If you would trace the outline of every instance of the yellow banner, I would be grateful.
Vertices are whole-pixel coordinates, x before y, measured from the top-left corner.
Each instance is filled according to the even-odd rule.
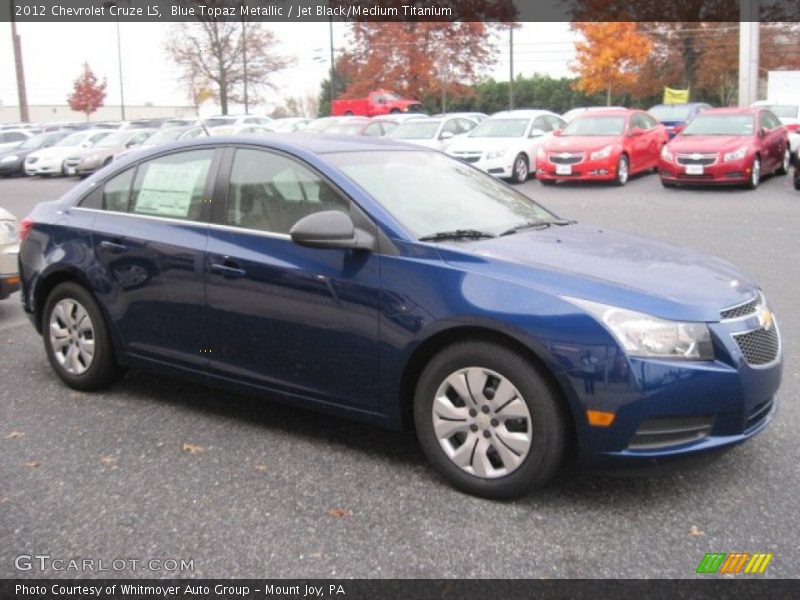
[[[669,88],[669,87],[664,86],[664,93],[663,104],[680,104],[689,102],[690,89],[681,90]]]

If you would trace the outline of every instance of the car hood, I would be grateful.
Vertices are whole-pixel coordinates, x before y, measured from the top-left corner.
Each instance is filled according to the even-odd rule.
[[[1,207],[0,208],[0,220],[15,221],[17,220],[15,216],[7,210]]]
[[[693,250],[622,232],[588,225],[572,224],[565,226],[553,226],[544,230],[530,230],[511,235],[475,242],[442,244],[440,248],[445,261],[470,271],[483,273],[491,277],[509,279],[557,295],[581,298],[649,313],[667,319],[694,321],[715,321],[720,319],[720,310],[747,301],[754,296],[757,286],[734,266],[725,261]]]
[[[564,136],[551,138],[543,147],[550,152],[569,152],[592,151],[597,150],[618,142],[620,138],[617,136],[573,136],[565,137]]]
[[[679,135],[669,142],[669,147],[671,151],[684,153],[699,152],[718,152],[722,151],[735,150],[745,145],[749,145],[754,139],[750,136],[689,136]]]
[[[460,138],[455,138],[448,148],[448,152],[478,152],[489,151],[511,147],[517,147],[523,144],[527,138],[523,137],[473,137],[468,136]]]
[[[45,148],[31,153],[27,156],[37,158],[41,160],[54,159],[64,159],[71,155],[75,155],[79,154],[85,150],[85,148],[78,146],[52,146],[54,147]]]

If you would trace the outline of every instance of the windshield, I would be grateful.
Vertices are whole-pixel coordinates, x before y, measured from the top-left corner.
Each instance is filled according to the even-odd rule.
[[[43,143],[45,139],[49,138],[53,134],[39,134],[29,138],[18,147],[18,149],[28,149],[37,148]]]
[[[162,130],[149,137],[146,141],[146,145],[157,145],[177,140],[186,130],[182,128],[174,128],[172,129]]]
[[[434,137],[440,125],[441,121],[412,121],[400,125],[386,136],[397,139],[430,139]]]
[[[357,184],[379,202],[411,233],[419,238],[445,231],[476,229],[493,233],[499,233],[525,222],[554,219],[554,215],[537,204],[528,197],[490,176],[459,161],[440,153],[407,151],[380,151],[330,154],[327,158]]]
[[[782,118],[798,118],[798,105],[769,105],[764,107],[773,112],[777,117]]]
[[[501,119],[486,119],[469,133],[469,137],[524,137],[529,123],[529,119]]]
[[[132,136],[129,132],[121,132],[119,133],[115,133],[107,136],[95,144],[96,147],[112,147],[121,146],[125,145]]]
[[[323,131],[336,124],[337,119],[328,117],[330,118],[323,118],[315,120],[308,124],[304,129],[311,131]]]
[[[665,105],[652,107],[648,112],[659,121],[665,122],[676,121],[685,121],[689,119],[691,111],[691,107],[684,104],[680,104],[676,105]]]
[[[700,135],[748,136],[754,134],[754,119],[753,115],[742,115],[731,114],[727,115],[701,115],[695,118],[683,131],[681,135],[685,136]]]
[[[210,128],[234,124],[236,118],[217,117],[219,118],[209,118],[204,121],[205,125]]]
[[[326,130],[326,133],[335,134],[355,135],[359,134],[364,125],[363,123],[354,123],[350,124],[345,124],[335,125]]]
[[[71,146],[78,146],[82,144],[87,138],[90,134],[94,134],[95,132],[82,131],[69,135],[55,144],[53,146],[60,146],[64,147]]]
[[[569,122],[561,133],[561,137],[578,136],[620,136],[624,131],[626,119],[624,116],[586,116],[582,115]]]

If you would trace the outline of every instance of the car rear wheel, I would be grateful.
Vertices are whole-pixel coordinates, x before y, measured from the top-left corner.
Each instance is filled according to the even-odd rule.
[[[515,157],[512,176],[512,183],[521,184],[526,182],[530,175],[530,171],[528,159],[524,154],[520,153]]]
[[[787,145],[787,147],[784,152],[784,156],[781,164],[777,170],[776,169],[776,174],[781,175],[786,175],[789,171],[791,163],[791,152]]]
[[[793,181],[794,187],[796,190],[800,190],[800,170],[796,166]]]
[[[630,166],[629,159],[625,154],[621,155],[617,164],[616,171],[616,177],[615,181],[616,185],[620,186],[624,186],[627,182],[629,178],[630,172]]]
[[[109,334],[101,310],[90,293],[80,285],[69,282],[56,286],[47,299],[43,313],[42,329],[46,353],[53,368],[61,379],[72,388],[88,391],[106,387],[119,377],[121,370],[116,364]]]
[[[748,189],[756,189],[760,183],[761,175],[761,163],[760,158],[756,156],[754,159],[751,169],[750,179],[747,185]]]
[[[343,114],[346,116],[353,116],[353,112],[351,111],[347,111]]]
[[[415,392],[414,416],[418,439],[427,457],[435,469],[456,488],[472,494],[495,499],[518,496],[549,481],[563,461],[566,445],[566,421],[557,391],[529,360],[505,346],[486,342],[464,342],[449,347],[434,357],[422,373]]]

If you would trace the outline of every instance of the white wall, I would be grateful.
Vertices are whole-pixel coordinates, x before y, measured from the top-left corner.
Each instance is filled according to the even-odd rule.
[[[195,108],[191,106],[125,106],[126,119],[177,117],[196,117]],[[30,105],[29,110],[31,122],[77,121],[82,122],[87,120],[85,114],[72,111],[67,105]],[[120,106],[103,106],[90,116],[90,121],[121,120]],[[0,123],[7,122],[11,123],[18,122],[20,118],[18,106],[0,106]]]

